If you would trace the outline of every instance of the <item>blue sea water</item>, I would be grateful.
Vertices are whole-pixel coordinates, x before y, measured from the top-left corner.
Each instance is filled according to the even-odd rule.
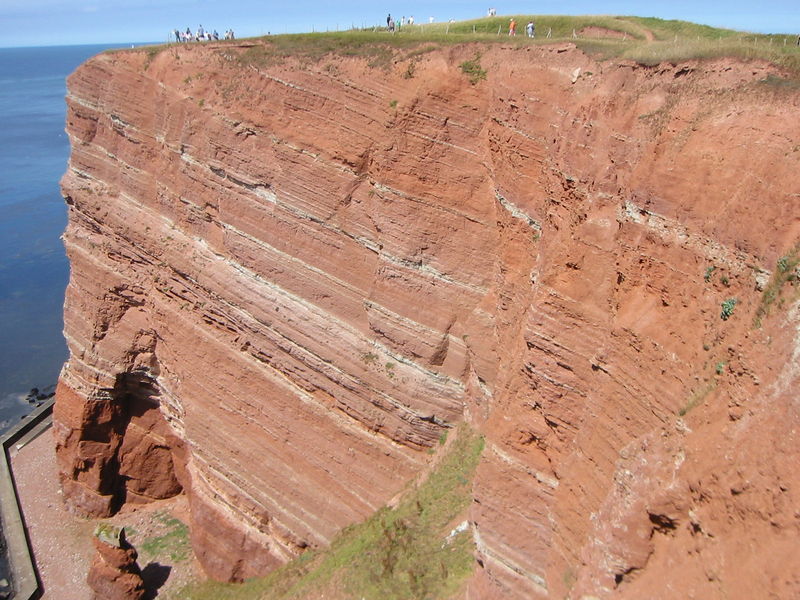
[[[68,264],[60,237],[66,225],[66,208],[60,193],[59,180],[66,168],[69,150],[68,139],[64,131],[66,78],[81,62],[113,45],[23,48],[0,48],[0,434],[16,423],[34,407],[25,398],[33,387],[50,392],[67,357],[62,318],[64,292],[68,278]]]

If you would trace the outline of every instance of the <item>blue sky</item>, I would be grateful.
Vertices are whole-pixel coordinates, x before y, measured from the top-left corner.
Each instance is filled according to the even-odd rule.
[[[299,32],[378,24],[384,21],[389,12],[397,17],[413,15],[418,22],[432,16],[438,21],[482,17],[490,6],[496,7],[498,14],[602,14],[652,16],[690,21],[741,30],[770,33],[800,33],[800,0],[734,0],[726,2],[671,0],[634,1],[630,0],[563,0],[488,2],[443,0],[411,1],[400,0],[336,2],[325,0],[290,0],[281,2],[245,0],[0,0],[0,46],[21,46],[166,41],[169,32],[174,28],[195,30],[199,25],[222,32],[231,27],[239,37],[272,33]]]

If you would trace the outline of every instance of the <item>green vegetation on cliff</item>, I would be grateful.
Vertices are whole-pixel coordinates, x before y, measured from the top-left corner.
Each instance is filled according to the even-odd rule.
[[[458,590],[472,570],[474,546],[470,529],[458,526],[463,520],[472,497],[471,490],[472,479],[483,447],[482,437],[462,426],[449,444],[444,445],[441,456],[426,479],[408,491],[395,509],[383,508],[366,521],[346,528],[333,541],[329,549],[306,553],[267,577],[250,580],[242,584],[197,583],[187,586],[177,597],[188,600],[211,600],[280,599],[320,597],[331,591],[336,598],[380,598],[388,600],[449,597]]]
[[[769,315],[772,308],[776,303],[780,308],[796,299],[798,294],[797,285],[800,278],[800,242],[785,255],[779,258],[772,276],[764,290],[754,320],[754,327],[761,327],[763,319]],[[787,283],[791,290],[786,292]]]
[[[237,53],[237,58],[242,64],[263,67],[283,62],[290,57],[302,61],[316,61],[327,55],[358,56],[368,59],[370,67],[383,68],[390,66],[393,60],[404,59],[445,46],[473,42],[527,45],[570,41],[586,52],[602,59],[627,59],[647,65],[688,60],[730,57],[742,60],[763,60],[774,63],[792,73],[794,78],[800,78],[800,52],[795,34],[758,34],[711,27],[683,21],[641,17],[516,15],[517,33],[515,37],[508,37],[509,15],[450,23],[420,24],[401,27],[394,34],[380,28],[270,36],[241,40],[214,42],[228,56],[227,46],[245,49]],[[525,23],[534,20],[536,35],[532,40],[525,35]],[[148,64],[158,52],[170,46],[148,48]]]
[[[745,60],[767,60],[800,75],[800,52],[793,34],[756,34],[723,29],[681,21],[638,17],[517,15],[517,36],[508,37],[509,16],[450,23],[426,24],[403,27],[393,34],[381,29],[354,30],[335,32],[283,35],[262,38],[266,44],[252,46],[241,57],[243,62],[265,65],[281,61],[291,56],[314,60],[331,53],[349,56],[366,56],[373,67],[388,66],[396,50],[411,51],[422,47],[427,51],[446,45],[470,42],[516,44],[542,44],[564,41],[573,42],[584,51],[602,58],[623,58],[649,65],[693,59],[729,57]],[[532,19],[536,26],[536,38],[530,39],[525,34],[525,24]]]

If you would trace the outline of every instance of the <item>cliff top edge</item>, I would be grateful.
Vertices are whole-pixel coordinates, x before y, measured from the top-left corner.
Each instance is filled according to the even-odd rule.
[[[314,61],[331,54],[368,58],[371,66],[388,67],[395,51],[426,52],[453,45],[475,42],[481,44],[544,45],[569,41],[586,53],[598,59],[625,59],[649,66],[667,62],[724,58],[767,61],[787,71],[793,79],[800,81],[800,46],[795,34],[760,34],[713,27],[684,21],[632,16],[591,16],[507,15],[466,21],[404,25],[390,32],[387,28],[371,28],[267,36],[224,41],[200,42],[203,46],[244,48],[248,62],[264,66],[280,62],[290,57]],[[151,61],[158,53],[176,44],[165,44],[143,48],[108,51],[113,52],[145,52]],[[530,22],[535,24],[534,37],[529,36],[525,26]],[[517,23],[516,35],[510,35],[509,24],[512,19]]]

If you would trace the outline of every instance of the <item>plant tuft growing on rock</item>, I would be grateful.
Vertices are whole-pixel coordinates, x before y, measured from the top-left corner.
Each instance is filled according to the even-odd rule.
[[[791,251],[777,260],[776,268],[763,292],[759,306],[756,311],[754,323],[754,327],[760,327],[762,321],[769,313],[772,305],[776,303],[781,307],[782,295],[786,285],[795,286],[800,277],[797,272],[800,270],[800,242]]]
[[[722,320],[728,320],[733,313],[735,307],[738,302],[738,298],[730,298],[721,303],[721,312],[720,316]]]
[[[461,63],[460,67],[462,72],[468,76],[471,84],[476,85],[479,81],[487,79],[487,71],[482,68],[479,61],[481,55],[476,53],[475,57],[471,60]]]

